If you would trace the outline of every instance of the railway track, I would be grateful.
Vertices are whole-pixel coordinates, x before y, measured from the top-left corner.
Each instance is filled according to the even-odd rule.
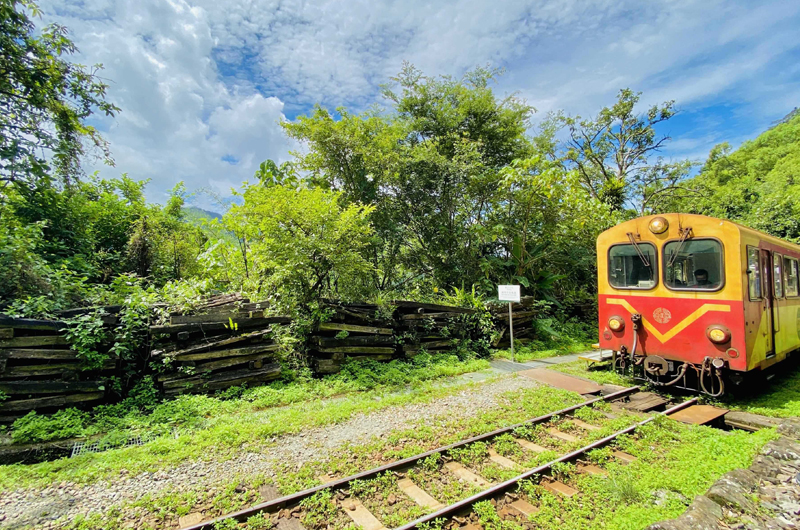
[[[537,507],[516,492],[522,482],[532,480],[556,495],[571,496],[580,492],[559,479],[557,470],[566,464],[572,464],[576,473],[605,474],[605,469],[585,459],[591,451],[613,445],[620,436],[632,433],[658,416],[674,414],[697,403],[697,398],[692,398],[658,413],[646,415],[606,412],[609,403],[626,399],[639,392],[641,387],[634,386],[513,425],[489,432],[301,491],[261,503],[239,511],[183,528],[183,530],[213,530],[229,521],[244,522],[255,516],[269,517],[279,530],[302,530],[306,528],[300,519],[312,499],[324,493],[337,509],[336,519],[343,523],[352,523],[366,530],[385,530],[392,526],[384,523],[357,495],[368,481],[379,479],[399,493],[388,504],[396,504],[399,496],[403,496],[403,503],[415,505],[415,509],[407,512],[423,514],[410,521],[393,527],[397,530],[412,530],[438,519],[447,521],[446,528],[478,529],[470,525],[470,514],[475,504],[488,500],[496,506],[501,517],[524,518],[537,511]],[[524,465],[498,452],[500,440],[507,447],[510,442],[517,448],[513,453],[547,457],[547,461],[533,467]],[[461,494],[459,499],[446,505],[436,494],[444,495],[434,483],[452,483],[459,482]],[[633,461],[636,457],[614,449],[611,453],[613,459],[623,464]],[[464,456],[474,449],[474,454],[489,466],[463,464]],[[334,520],[328,520],[317,527],[336,526]],[[610,424],[617,429],[607,434]],[[494,442],[498,449],[489,447]]]

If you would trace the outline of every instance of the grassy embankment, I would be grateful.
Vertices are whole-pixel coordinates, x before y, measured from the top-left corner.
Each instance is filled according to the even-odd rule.
[[[445,355],[434,358],[426,356],[412,362],[370,363],[354,363],[335,376],[273,384],[214,396],[185,396],[159,404],[148,415],[136,410],[118,411],[112,407],[98,408],[91,414],[68,410],[50,417],[33,416],[12,434],[26,440],[37,441],[103,433],[108,441],[135,433],[168,434],[143,445],[29,465],[0,466],[0,491],[29,486],[43,487],[64,481],[86,483],[118,475],[122,469],[131,474],[162,469],[193,459],[225,460],[240,453],[242,446],[254,451],[267,446],[271,437],[346,420],[354,415],[411,403],[422,403],[464,389],[469,384],[439,385],[434,380],[489,368],[486,360],[460,360]],[[410,385],[414,392],[405,391]]]
[[[729,434],[711,428],[686,425],[664,419],[655,422],[618,441],[619,448],[637,457],[637,461],[626,466],[609,460],[609,449],[595,451],[591,457],[609,471],[608,477],[576,475],[571,465],[557,466],[556,475],[580,491],[581,495],[568,499],[555,497],[534,482],[524,484],[520,493],[542,510],[533,517],[536,527],[558,529],[610,528],[639,529],[653,522],[679,515],[697,494],[703,493],[718,477],[733,468],[747,466],[762,445],[775,436],[774,429],[752,434],[741,432]],[[535,416],[581,401],[576,394],[547,387],[506,393],[500,408],[481,412],[469,418],[437,418],[409,429],[399,430],[365,444],[343,446],[329,459],[305,463],[299,470],[289,462],[277,475],[279,489],[285,494],[318,484],[320,475],[342,476]],[[258,500],[247,490],[264,479],[250,477],[233,481],[211,500],[204,490],[173,492],[142,499],[133,505],[138,516],[149,518],[158,524],[168,523],[202,505],[213,505],[205,514],[221,513]],[[514,476],[516,472],[493,465],[487,458],[490,447],[527,467],[533,467],[571,449],[573,444],[555,441],[546,435],[543,428],[516,430],[515,435],[549,447],[550,451],[539,454],[525,452],[508,436],[500,437],[491,444],[475,444],[453,454],[454,458],[491,480],[500,481]],[[397,491],[395,477],[383,476],[376,479],[357,483],[352,490],[387,525],[396,526],[419,516],[423,511]],[[430,458],[408,474],[442,502],[453,502],[474,493],[474,488],[452,479],[442,478],[440,459]],[[303,503],[303,524],[312,530],[331,528],[341,530],[350,524],[330,495],[323,492]],[[584,409],[578,417],[602,427],[588,436],[597,439],[640,419],[632,414],[611,420],[597,413],[596,409]],[[122,510],[114,510],[109,513],[75,521],[73,527],[83,530],[116,529],[123,525]],[[507,522],[501,523],[492,504],[483,503],[477,506],[484,528],[492,530],[517,530],[523,527]],[[270,527],[262,517],[250,521],[246,528],[257,530]],[[566,432],[571,428],[568,418],[558,418],[551,423]],[[386,500],[393,494],[397,503],[391,505]]]

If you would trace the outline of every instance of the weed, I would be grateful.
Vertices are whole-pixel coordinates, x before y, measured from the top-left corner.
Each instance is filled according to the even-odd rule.
[[[464,447],[453,449],[449,452],[450,456],[455,460],[460,462],[465,465],[472,467],[478,467],[488,456],[488,447],[486,443],[482,442],[475,442]]]
[[[271,529],[274,525],[271,519],[267,514],[265,517],[264,513],[260,513],[250,517],[246,521],[246,528],[249,530],[267,530]]]
[[[423,459],[420,463],[420,466],[425,470],[431,472],[435,472],[440,468],[441,462],[441,456],[439,453],[435,453]]]
[[[643,495],[633,480],[626,477],[612,477],[607,480],[607,489],[609,496],[613,498],[616,502],[624,504],[632,504],[637,502],[642,499]]]
[[[239,526],[237,521],[233,519],[226,519],[221,521],[214,523],[214,530],[238,530]]]
[[[300,505],[305,511],[302,522],[307,528],[324,528],[337,518],[338,508],[333,498],[333,494],[331,490],[323,490],[301,501]]]
[[[504,434],[494,438],[494,449],[501,455],[509,457],[522,457],[523,451],[512,435],[508,434]]]
[[[551,471],[554,478],[563,482],[567,480],[572,476],[575,471],[575,465],[570,463],[564,462],[555,462],[551,467]]]

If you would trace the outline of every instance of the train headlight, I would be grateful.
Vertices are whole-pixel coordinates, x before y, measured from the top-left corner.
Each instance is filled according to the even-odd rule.
[[[654,234],[661,234],[668,230],[669,224],[666,218],[662,217],[654,217],[649,223],[649,230]]]
[[[614,316],[608,319],[608,326],[611,330],[615,331],[619,331],[623,329],[625,325],[624,320],[620,317]]]
[[[726,327],[722,326],[711,326],[707,329],[706,334],[710,341],[717,344],[723,344],[729,342],[731,338],[731,333]]]

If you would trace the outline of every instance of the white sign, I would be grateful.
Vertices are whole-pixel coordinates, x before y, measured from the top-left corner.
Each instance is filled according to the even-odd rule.
[[[520,302],[520,285],[498,285],[498,297],[499,301],[510,302]]]

